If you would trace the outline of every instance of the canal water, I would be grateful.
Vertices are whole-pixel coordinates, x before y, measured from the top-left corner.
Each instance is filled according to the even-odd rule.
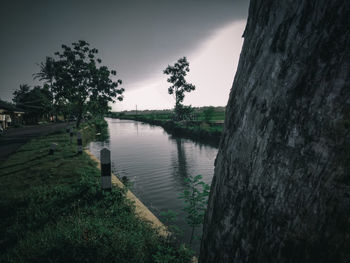
[[[107,118],[109,137],[104,141],[100,142],[96,141],[89,144],[90,151],[98,158],[101,149],[105,147],[111,150],[112,172],[120,177],[126,176],[132,184],[131,189],[134,194],[163,222],[164,220],[159,213],[171,210],[179,214],[175,223],[184,233],[182,237],[182,242],[188,242],[190,237],[190,227],[187,226],[185,214],[182,210],[184,207],[184,201],[179,197],[186,187],[184,180],[189,176],[193,176],[201,174],[204,182],[210,185],[212,180],[214,169],[214,161],[217,154],[217,148],[212,146],[197,142],[187,139],[174,136],[166,132],[163,128],[135,121]],[[195,239],[193,248],[198,251],[199,241]],[[200,235],[200,231],[197,231],[196,235]]]

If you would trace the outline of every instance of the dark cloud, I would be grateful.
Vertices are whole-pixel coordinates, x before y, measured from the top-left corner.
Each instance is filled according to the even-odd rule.
[[[132,84],[147,77],[154,70],[159,68],[159,64],[173,63],[175,58],[185,55],[199,45],[218,28],[236,20],[246,19],[249,1],[245,0],[236,1],[232,0],[159,0],[93,1],[81,0],[53,1],[48,0],[42,1],[10,0],[2,2],[0,14],[0,28],[1,40],[0,44],[1,66],[0,97],[4,99],[10,99],[13,91],[22,83],[32,84],[32,74],[38,70],[36,63],[43,61],[45,57],[60,49],[61,43],[69,44],[79,39],[85,39],[93,46],[99,49],[103,60],[106,64],[117,69],[120,78],[129,83],[128,88],[132,88]]]

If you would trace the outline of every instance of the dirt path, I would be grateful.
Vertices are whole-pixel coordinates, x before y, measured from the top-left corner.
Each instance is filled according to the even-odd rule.
[[[38,125],[34,126],[30,126],[18,128],[14,128],[7,131],[2,135],[0,137],[0,162],[6,160],[10,154],[14,153],[19,147],[33,138],[40,136],[46,135],[67,127],[70,123],[58,123],[56,124],[51,124],[39,126]]]

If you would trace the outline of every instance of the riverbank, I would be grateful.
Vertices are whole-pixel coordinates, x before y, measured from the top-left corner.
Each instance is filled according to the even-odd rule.
[[[220,140],[223,127],[223,122],[218,122],[208,123],[201,121],[178,121],[180,122],[169,120],[155,119],[150,116],[130,115],[123,115],[115,118],[133,120],[142,122],[163,127],[168,133],[178,136],[186,137],[191,139],[209,143],[216,147],[218,147]]]
[[[0,189],[1,198],[0,203],[0,230],[2,234],[0,241],[0,262],[46,262],[51,260],[57,262],[189,262],[190,254],[182,246],[176,247],[158,234],[149,222],[140,219],[135,213],[135,205],[126,197],[127,189],[114,187],[111,192],[104,192],[100,190],[100,172],[87,154],[77,154],[77,144],[69,142],[69,135],[62,131],[57,133],[35,139],[24,145],[13,155],[0,165],[1,184]],[[96,132],[94,127],[86,125],[82,128],[84,143]],[[57,143],[57,149],[53,155],[48,155],[50,146],[53,142]]]
[[[142,203],[128,188],[126,191],[126,197],[134,204],[135,210],[135,214],[142,219],[143,219],[151,223],[152,227],[158,231],[160,235],[166,237],[170,234],[167,229],[165,225]],[[119,179],[117,176],[112,173],[111,175],[111,179],[112,185],[113,185],[120,188],[124,188],[126,186]],[[85,149],[85,153],[97,164],[97,168],[100,170],[101,169],[101,165],[100,160],[99,160],[87,149]]]

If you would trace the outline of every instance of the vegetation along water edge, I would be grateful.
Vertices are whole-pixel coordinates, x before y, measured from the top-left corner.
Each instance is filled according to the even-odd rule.
[[[163,127],[167,132],[173,135],[185,137],[207,143],[217,147],[219,144],[224,122],[225,114],[225,107],[214,107],[210,106],[208,107],[203,107],[195,109],[194,113],[187,119],[183,120],[176,120],[171,110],[155,111],[140,111],[136,113],[135,111],[123,112],[111,112],[106,116],[113,118],[125,119],[139,121]]]
[[[35,139],[22,146],[19,150],[0,165],[0,174],[1,180],[0,193],[2,197],[0,201],[0,230],[2,234],[0,241],[0,262],[57,262],[189,262],[192,256],[190,251],[184,245],[176,243],[161,235],[154,228],[150,222],[143,220],[136,214],[134,202],[127,198],[127,187],[113,187],[111,191],[102,191],[100,187],[100,173],[94,161],[85,153],[77,154],[76,136],[71,144],[68,132],[62,131]],[[105,125],[103,120],[84,123],[81,127],[84,144]],[[56,143],[56,148],[53,154],[49,154],[51,143]]]

